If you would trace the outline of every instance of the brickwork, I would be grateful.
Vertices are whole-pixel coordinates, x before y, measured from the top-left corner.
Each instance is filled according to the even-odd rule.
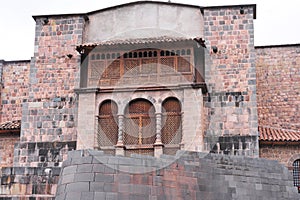
[[[35,17],[36,23],[36,28],[35,49],[34,58],[31,62],[29,80],[29,101],[24,104],[22,123],[21,142],[35,142],[58,141],[72,141],[76,140],[76,132],[75,125],[77,109],[77,105],[76,96],[74,92],[74,88],[79,86],[79,77],[80,55],[76,52],[75,47],[82,42],[82,38],[84,19],[79,16],[66,16],[64,17],[53,17],[49,18],[39,17]]]
[[[300,197],[292,183],[292,178],[288,170],[277,162],[268,160],[239,157],[225,156],[213,154],[204,154],[192,152],[178,152],[179,157],[167,156],[163,156],[159,159],[145,156],[136,156],[131,158],[107,156],[98,151],[72,151],[69,155],[62,169],[56,196],[56,200],[94,199],[202,199],[213,200],[220,199],[224,200],[245,199],[296,199]],[[172,161],[170,165],[164,166],[168,161]]]
[[[293,158],[297,155],[299,160],[300,156],[300,148],[298,144],[280,145],[268,145],[260,144],[260,148],[259,150],[261,159],[262,158],[264,158],[272,160],[276,160],[285,165],[285,166],[290,168],[291,167],[290,162],[294,162],[296,159],[294,160]]]
[[[15,143],[19,142],[19,134],[17,133],[1,133],[0,136],[0,167],[4,167],[11,166],[13,165],[14,153],[14,147]]]
[[[1,82],[2,86],[1,95],[1,114],[0,112],[1,119],[1,123],[8,122],[6,121],[20,120],[22,115],[22,103],[27,101],[28,95],[28,87],[29,69],[30,61],[11,61],[9,62],[4,62],[4,65],[2,65],[2,78]]]
[[[255,51],[254,50],[254,32],[253,28],[254,10],[254,6],[244,6],[243,8],[236,6],[234,7],[213,7],[204,9],[204,33],[207,44],[207,49],[205,59],[205,81],[208,87],[209,94],[206,98],[205,106],[208,114],[206,137],[207,143],[213,143],[215,137],[230,135],[257,135],[257,124],[256,93]],[[258,156],[258,147],[256,146],[253,150],[254,155]],[[216,47],[216,53],[212,50]]]
[[[256,61],[257,69],[257,102],[259,122],[259,126],[267,126],[287,129],[300,130],[300,52],[300,45],[282,45],[284,46],[264,47],[257,47],[256,50],[257,57]]]

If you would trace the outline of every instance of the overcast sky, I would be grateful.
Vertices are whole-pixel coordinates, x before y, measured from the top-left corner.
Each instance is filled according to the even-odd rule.
[[[100,0],[9,0],[1,2],[0,23],[0,42],[1,46],[0,51],[0,59],[9,60],[18,60],[29,59],[33,56],[34,40],[35,22],[31,16],[34,15],[59,14],[72,13],[82,13],[91,11],[124,3],[132,2],[132,0],[112,0],[108,1]],[[299,10],[300,6],[300,1],[296,0],[286,0],[284,1],[274,0],[191,0],[170,0],[173,2],[197,5],[202,6],[228,5],[249,4],[257,4],[257,18],[254,23],[255,33],[255,46],[279,44],[289,44],[300,43],[300,14]],[[168,0],[161,0],[166,2]]]

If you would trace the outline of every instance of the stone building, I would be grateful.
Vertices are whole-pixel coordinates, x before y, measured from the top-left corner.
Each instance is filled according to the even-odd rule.
[[[163,154],[175,155],[178,150],[182,150],[265,158],[278,160],[294,172],[295,186],[300,183],[297,175],[300,164],[299,142],[300,138],[299,104],[300,100],[300,68],[299,45],[288,45],[255,47],[253,21],[256,17],[256,5],[240,5],[205,7],[183,4],[147,1],[140,1],[103,9],[87,13],[33,16],[36,23],[35,36],[35,48],[33,57],[26,61],[0,61],[1,88],[0,163],[2,168],[1,195],[8,196],[47,197],[51,198],[55,195],[60,169],[63,161],[67,160],[67,153],[72,150],[88,149],[101,150],[107,154],[129,156],[133,154],[142,154],[159,157]],[[51,175],[47,174],[45,169],[51,169]]]

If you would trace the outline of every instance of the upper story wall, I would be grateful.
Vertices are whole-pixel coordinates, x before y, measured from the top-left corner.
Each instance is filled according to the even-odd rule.
[[[2,72],[1,77],[1,114],[0,112],[1,119],[1,123],[8,122],[6,121],[20,120],[22,116],[22,104],[27,101],[28,97],[29,72],[29,67],[30,63],[28,59],[28,61],[11,61],[7,62],[3,61],[0,66]]]
[[[23,104],[23,113],[27,113],[22,116],[21,138],[21,142],[34,142],[57,141],[74,141],[76,137],[76,131],[75,126],[77,105],[76,104],[76,96],[73,89],[79,87],[80,56],[76,50],[76,45],[81,44],[83,28],[85,22],[82,16],[78,15],[54,15],[52,16],[33,16],[36,22],[35,37],[35,47],[34,56],[30,64],[29,79],[29,95],[28,102]]]
[[[295,45],[268,46],[256,47],[256,53],[257,91],[257,99],[259,123],[260,126],[268,126],[286,129],[300,130],[300,44]]]
[[[203,17],[199,7],[173,3],[153,2],[135,2],[131,3],[93,12],[88,14],[89,22],[85,27],[84,42],[97,42],[107,40],[122,39],[143,38],[167,36],[178,36],[191,38],[196,37],[203,37]]]
[[[256,87],[255,57],[254,42],[254,29],[253,22],[256,15],[255,11],[256,5],[235,5],[233,6],[225,6],[209,7],[203,8],[204,12],[204,32],[207,48],[205,56],[205,81],[207,85],[209,94],[206,100],[205,106],[207,110],[207,129],[206,134],[208,146],[208,150],[217,143],[218,137],[223,136],[241,135],[244,136],[258,136],[257,126]],[[250,154],[258,156],[258,142],[253,141],[250,147],[246,147],[252,150]]]

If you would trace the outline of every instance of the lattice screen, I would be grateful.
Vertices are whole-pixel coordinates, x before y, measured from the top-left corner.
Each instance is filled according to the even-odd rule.
[[[163,102],[162,128],[162,133],[161,135],[163,144],[178,144],[181,142],[182,136],[182,130],[181,126],[182,122],[181,113],[181,108],[180,104],[178,100],[174,98],[170,98]]]
[[[125,59],[124,62],[124,70],[125,76],[131,76],[139,74],[139,59]]]
[[[157,72],[157,67],[158,59],[156,58],[151,58],[147,59],[142,59],[142,68],[141,72],[144,74],[156,74]]]
[[[298,192],[300,192],[300,160],[296,160],[295,162],[294,160],[293,167],[293,174],[294,186],[298,187]]]
[[[175,71],[175,57],[161,57],[160,62],[160,69],[162,74],[169,73],[174,73]]]
[[[114,79],[120,78],[120,60],[115,60],[110,63],[108,62],[110,64],[107,68],[106,70],[109,78],[116,78]]]
[[[100,146],[112,146],[116,144],[117,143],[118,135],[117,113],[118,111],[117,104],[114,102],[110,100],[106,101],[100,106],[98,122],[98,136],[97,138],[99,147]]]
[[[191,68],[190,57],[177,57],[177,71],[180,72],[190,72],[191,70]]]
[[[125,123],[124,144],[127,145],[135,145],[150,144],[154,144],[156,136],[156,131],[155,130],[156,126],[155,115],[155,111],[153,105],[149,102],[145,100],[135,100],[137,101],[130,102],[129,106],[126,108],[125,115]]]

